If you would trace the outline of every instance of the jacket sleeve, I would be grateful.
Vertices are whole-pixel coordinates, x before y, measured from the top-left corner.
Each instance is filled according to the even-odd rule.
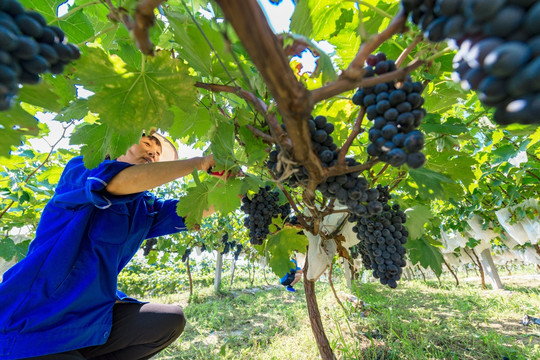
[[[93,205],[100,209],[106,209],[112,205],[129,202],[140,196],[143,193],[138,193],[126,195],[118,196],[110,194],[106,189],[107,185],[113,177],[123,170],[133,165],[128,163],[108,160],[104,161],[97,167],[90,170],[85,167],[81,157],[76,157],[68,163],[61,177],[52,200],[55,205],[66,208],[74,208],[85,205]]]
[[[179,200],[173,199],[169,199],[167,200],[159,198],[154,198],[153,208],[156,213],[154,217],[154,221],[150,230],[147,236],[149,238],[167,235],[187,230],[183,218],[177,214],[176,208]]]

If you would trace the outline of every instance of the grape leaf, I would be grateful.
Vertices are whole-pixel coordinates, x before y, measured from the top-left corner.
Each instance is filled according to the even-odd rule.
[[[230,178],[224,184],[222,180],[216,179],[218,185],[212,188],[208,195],[208,202],[214,206],[215,210],[220,212],[222,215],[226,215],[232,212],[237,209],[240,205],[240,199],[238,196],[241,192],[242,185],[242,180],[234,178]]]
[[[440,276],[442,272],[442,262],[443,264],[442,256],[440,252],[437,248],[430,244],[426,237],[423,236],[417,239],[410,240],[404,245],[408,250],[409,256],[412,263],[415,264],[420,263],[421,266],[425,268],[430,267],[436,274]]]
[[[87,168],[94,168],[105,159],[106,155],[110,155],[113,159],[121,155],[125,154],[126,150],[134,144],[138,144],[141,136],[140,130],[136,128],[129,131],[125,131],[121,133],[114,131],[104,124],[99,124],[85,124],[77,129],[72,135],[70,139],[70,145],[82,144],[81,153],[84,157],[84,163]]]
[[[0,112],[0,156],[9,156],[12,146],[18,146],[23,142],[24,136],[35,136],[39,134],[38,122],[36,118],[21,108],[17,102],[10,110]]]
[[[411,169],[409,173],[416,183],[419,192],[423,197],[428,199],[438,197],[442,198],[446,198],[445,190],[442,185],[442,183],[447,183],[451,184],[455,182],[454,181],[442,174],[429,169],[424,167],[419,169]]]
[[[5,237],[5,238],[0,239],[0,258],[2,258],[6,261],[10,261],[15,255],[16,253],[16,249],[14,241],[10,238],[9,237]]]
[[[195,101],[195,93],[192,89],[193,81],[187,74],[187,68],[181,61],[171,58],[169,53],[159,52],[153,57],[146,60],[145,67],[131,71],[125,70],[132,67],[131,60],[129,65],[116,55],[108,57],[100,48],[87,48],[84,55],[76,64],[77,70],[75,74],[82,85],[86,88],[96,92],[88,100],[89,110],[98,114],[102,123],[107,125],[110,129],[120,133],[137,128],[141,130],[155,127],[165,130],[172,126],[174,113],[168,110],[171,106],[175,105],[180,108],[190,108]],[[129,62],[131,52],[124,50],[122,53]]]
[[[196,186],[188,188],[186,195],[181,197],[177,206],[177,214],[185,218],[185,223],[188,229],[192,229],[195,224],[200,224],[204,210],[209,208],[208,194],[209,192],[207,185],[199,182]]]
[[[306,236],[297,234],[298,229],[294,228],[288,228],[286,227],[277,233],[269,237],[267,244],[267,250],[270,252],[271,256],[269,264],[275,274],[281,278],[289,271],[291,266],[290,260],[294,251],[305,252],[306,247],[308,244],[308,240]]]
[[[234,153],[234,125],[231,123],[221,122],[218,126],[215,132],[211,143],[210,148],[214,157],[216,164],[221,165],[225,168],[229,168],[234,165],[235,158]]]
[[[427,221],[434,217],[429,207],[422,205],[417,205],[413,207],[405,210],[407,217],[407,221],[405,225],[409,233],[409,239],[416,239],[422,236],[425,232],[424,226]]]
[[[257,162],[267,158],[268,154],[266,150],[267,145],[259,138],[254,136],[252,132],[246,127],[240,127],[238,130],[239,137],[241,141],[245,144],[245,151],[247,155],[248,159],[248,165],[252,165]]]

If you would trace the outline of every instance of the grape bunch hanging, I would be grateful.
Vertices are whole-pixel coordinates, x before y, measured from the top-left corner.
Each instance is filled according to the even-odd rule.
[[[241,210],[248,215],[244,220],[244,226],[249,229],[249,235],[251,244],[256,245],[262,245],[264,240],[270,232],[269,227],[272,222],[272,218],[277,217],[281,212],[280,206],[278,205],[279,195],[278,191],[271,191],[271,187],[268,185],[261,189],[250,200],[247,195],[242,198],[242,203]]]
[[[422,107],[424,100],[422,96],[423,86],[421,82],[413,82],[408,76],[405,81],[398,85],[395,81],[378,84],[372,87],[359,88],[352,97],[353,104],[366,107],[366,115],[369,120],[373,121],[373,125],[369,131],[369,143],[367,151],[370,156],[377,156],[380,160],[398,168],[405,163],[413,169],[421,167],[425,162],[425,156],[421,151],[424,145],[424,135],[417,129],[426,115],[426,111]],[[368,56],[365,76],[370,77],[396,70],[396,66],[393,60],[387,60],[384,52]]]
[[[7,110],[12,106],[14,97],[18,94],[20,84],[37,84],[40,80],[40,74],[48,71],[53,74],[59,74],[63,72],[64,66],[80,57],[79,49],[74,45],[67,42],[62,30],[56,26],[48,26],[44,17],[36,11],[25,11],[24,7],[16,0],[1,0],[0,5],[0,111]]]
[[[460,49],[454,58],[454,78],[466,90],[476,90],[481,103],[489,107],[495,107],[494,120],[500,124],[518,123],[529,124],[540,124],[540,68],[540,0],[402,0],[404,10],[411,13],[411,20],[423,30],[427,39],[435,43],[449,38]]]
[[[371,214],[376,214],[382,210],[382,205],[377,201],[378,193],[376,189],[369,189],[369,185],[366,179],[360,176],[360,172],[351,172],[351,173],[328,177],[325,181],[319,184],[317,188],[325,197],[337,199],[341,204],[346,205],[351,212],[358,215]],[[328,121],[325,116],[319,115],[308,120],[308,125],[310,133],[313,151],[317,153],[323,167],[327,168],[333,166],[337,163],[338,152],[338,148],[330,134],[334,131],[334,125]],[[291,175],[286,181],[292,188],[305,184],[308,178],[308,173],[306,168],[302,166],[295,168],[296,172]],[[279,150],[271,151],[266,165],[279,177],[283,175],[284,169],[278,168]],[[346,158],[345,160],[348,167],[352,167],[359,164],[352,158]]]
[[[407,242],[408,232],[403,224],[406,222],[406,214],[401,210],[399,205],[395,204],[391,206],[388,203],[391,197],[387,186],[383,187],[378,184],[377,188],[379,195],[378,200],[384,205],[381,214],[360,217],[353,214],[347,220],[357,224],[352,228],[360,241],[351,251],[352,255],[356,255],[360,254],[364,266],[369,270],[373,270],[373,276],[379,279],[382,284],[393,288],[397,288],[397,282],[400,278],[402,273],[402,269],[406,264],[405,258],[406,250],[403,245]]]
[[[220,254],[222,255],[227,254],[232,251],[233,251],[233,255],[235,260],[237,260],[243,249],[243,245],[233,240],[229,242],[229,235],[226,231],[222,236],[221,241],[224,245],[224,249],[222,250]]]

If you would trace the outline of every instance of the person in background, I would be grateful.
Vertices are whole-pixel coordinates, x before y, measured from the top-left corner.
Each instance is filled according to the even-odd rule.
[[[131,360],[148,359],[172,343],[183,331],[186,321],[180,306],[145,303],[128,297],[117,289],[117,275],[136,253],[145,239],[185,231],[184,218],[176,214],[177,200],[165,200],[146,191],[190,174],[196,169],[206,171],[215,164],[212,155],[180,160],[173,144],[157,133],[142,136],[139,143],[130,147],[125,154],[113,160],[107,159],[93,169],[86,169],[81,156],[73,158],[65,167],[53,196],[44,209],[33,241],[30,245],[27,256],[5,273],[0,288],[0,359],[67,360],[98,359]],[[208,209],[202,216],[210,215],[214,209]]]
[[[303,272],[303,270],[299,267],[295,258],[294,258],[292,259],[291,260],[292,266],[289,272],[280,279],[280,283],[284,286],[285,286],[287,291],[293,292],[297,292],[294,288],[294,286],[297,282],[301,280]]]

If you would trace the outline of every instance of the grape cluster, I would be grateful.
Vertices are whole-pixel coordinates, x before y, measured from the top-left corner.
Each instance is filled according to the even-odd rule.
[[[350,212],[358,216],[362,216],[370,214],[378,214],[382,209],[382,204],[377,200],[379,195],[377,189],[370,189],[369,184],[365,178],[359,176],[360,172],[351,172],[351,173],[335,176],[328,177],[325,182],[320,183],[317,188],[324,196],[337,199],[341,204],[346,205]],[[350,167],[354,166],[358,164],[353,158],[346,158],[346,164]]]
[[[540,124],[540,80],[538,76],[540,69],[540,1],[531,0],[402,0],[403,7],[407,12],[411,12],[411,20],[425,32],[427,39],[436,42],[451,38],[453,44],[460,49],[454,58],[454,80],[460,83],[465,90],[474,90],[478,92],[478,97],[483,104],[490,107],[496,107],[494,119],[499,124],[519,123],[528,124]]]
[[[398,167],[406,163],[412,168],[420,168],[425,162],[425,155],[419,151],[424,147],[424,136],[420,131],[415,129],[419,127],[427,112],[422,107],[424,100],[422,96],[423,86],[421,82],[412,82],[411,77],[407,77],[407,79],[399,85],[394,81],[378,84],[372,87],[359,88],[353,96],[352,100],[354,104],[365,107],[367,118],[373,121],[373,125],[369,131],[369,144],[367,151],[370,156],[377,156],[380,160],[388,163],[394,167]],[[384,52],[368,56],[365,78],[395,70],[396,66],[393,60],[387,60]]]
[[[183,255],[182,256],[181,260],[182,262],[186,262],[191,254],[192,250],[191,248],[186,248],[186,249]]]
[[[334,125],[328,121],[325,116],[320,115],[309,119],[308,121],[313,151],[317,154],[322,163],[323,167],[331,167],[337,162],[337,147],[331,135],[334,130]],[[293,188],[303,185],[307,180],[309,175],[307,170],[304,166],[296,167],[296,172],[287,179],[288,185]],[[281,149],[275,149],[270,152],[266,166],[271,170],[280,178],[283,174],[284,168],[278,168],[278,160]],[[283,129],[286,131],[285,125],[282,125]]]
[[[277,203],[279,199],[279,193],[276,191],[271,191],[271,187],[268,185],[261,189],[250,200],[247,195],[242,198],[242,203],[241,210],[245,212],[248,216],[244,220],[244,226],[249,229],[250,242],[254,245],[261,245],[269,233],[269,227],[272,222],[272,217],[277,217],[280,213],[280,207]]]
[[[144,245],[143,248],[143,255],[146,256],[153,250],[153,248],[157,243],[157,239],[155,238],[150,238],[146,240]]]
[[[238,258],[241,252],[242,252],[243,246],[241,243],[237,243],[236,241],[229,241],[229,235],[226,231],[226,233],[224,233],[221,239],[222,243],[224,244],[224,248],[221,252],[222,256],[223,254],[227,254],[231,251],[234,251],[233,255],[234,255],[235,260],[238,260]]]
[[[0,110],[7,110],[12,106],[13,99],[19,90],[19,84],[37,84],[40,80],[39,75],[48,71],[54,74],[62,73],[65,65],[81,56],[79,50],[75,45],[66,42],[63,31],[59,27],[47,25],[45,18],[36,11],[26,11],[17,0],[2,0],[0,4]]]
[[[356,246],[355,251],[361,254],[365,268],[369,270],[373,270],[373,276],[379,279],[381,283],[395,289],[402,273],[402,269],[406,264],[404,258],[406,250],[403,244],[407,243],[408,232],[403,224],[406,222],[406,216],[397,203],[391,206],[387,203],[391,197],[388,191],[388,187],[383,187],[379,185],[377,187],[379,194],[378,200],[384,205],[381,214],[359,217],[353,214],[347,219],[351,222],[357,224],[352,228],[360,242]]]

